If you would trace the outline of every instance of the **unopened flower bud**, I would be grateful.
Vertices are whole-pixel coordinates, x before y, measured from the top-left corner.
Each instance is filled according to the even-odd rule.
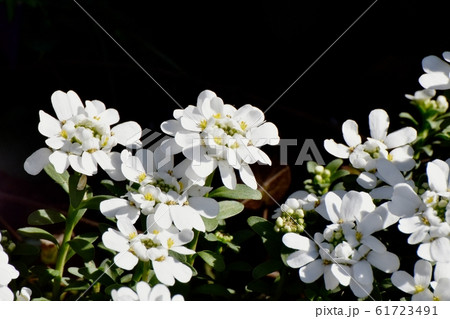
[[[314,170],[315,174],[320,175],[324,172],[324,167],[320,165],[316,166]]]

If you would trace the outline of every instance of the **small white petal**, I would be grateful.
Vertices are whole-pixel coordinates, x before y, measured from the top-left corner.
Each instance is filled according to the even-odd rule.
[[[240,176],[243,182],[248,186],[253,189],[257,189],[257,183],[253,173],[249,165],[247,165],[243,164],[239,169]]]
[[[362,173],[358,175],[357,180],[356,180],[359,185],[366,189],[372,189],[376,186],[377,182],[377,179],[375,175],[371,173],[367,172],[362,172]]]
[[[222,181],[225,186],[230,189],[235,189],[236,185],[236,176],[234,172],[234,168],[229,165],[227,161],[222,160],[218,160],[218,165]]]
[[[194,209],[202,216],[206,218],[214,218],[218,215],[219,211],[219,205],[217,201],[211,198],[199,197],[190,197],[189,200],[189,206],[190,206]]]
[[[358,126],[356,122],[352,120],[348,120],[343,123],[342,127],[342,131],[344,139],[348,146],[353,147],[357,146],[357,145],[361,144],[361,138],[358,132]]]
[[[336,157],[345,159],[349,157],[350,153],[350,151],[348,147],[342,144],[339,144],[335,142],[335,141],[331,139],[328,139],[324,141],[324,147],[326,151]]]
[[[61,123],[56,119],[45,112],[41,110],[39,113],[40,121],[38,127],[39,132],[43,135],[47,137],[51,137],[58,136],[61,131]]]
[[[305,283],[310,283],[315,282],[318,278],[324,274],[324,269],[323,260],[319,259],[314,261],[299,269],[299,275],[301,280]]]
[[[415,263],[414,270],[414,280],[416,285],[419,285],[425,288],[429,286],[431,280],[432,270],[432,265],[427,261],[423,260],[419,260]]]
[[[398,256],[390,252],[385,251],[387,252],[380,253],[373,251],[372,250],[367,257],[367,261],[372,265],[377,268],[387,273],[391,273],[397,270],[398,270],[400,263]]]
[[[139,124],[133,121],[128,121],[130,122],[125,122],[117,125],[113,127],[111,131],[119,144],[126,146],[132,145],[140,139],[142,134],[142,130]]]
[[[390,149],[391,149],[411,143],[415,140],[417,136],[417,132],[414,128],[410,127],[406,127],[391,133],[387,136],[384,142],[389,150]]]
[[[414,294],[416,289],[415,288],[415,283],[414,279],[411,275],[404,271],[395,271],[391,277],[392,284],[398,288],[399,289],[409,294]]]
[[[387,131],[390,123],[389,121],[389,117],[386,111],[382,109],[374,109],[369,115],[369,125],[370,129],[371,137],[380,141],[384,141],[387,135]]]
[[[365,285],[371,285],[373,282],[373,274],[371,266],[366,260],[363,260],[358,262],[352,266],[354,280],[355,278],[360,284]]]
[[[50,155],[48,159],[53,165],[54,166],[57,173],[61,174],[67,169],[69,165],[69,161],[67,153],[60,151],[55,151]]]
[[[123,251],[118,254],[114,257],[114,261],[117,266],[123,269],[127,270],[131,270],[135,267],[139,260],[135,255],[128,251]]]
[[[31,175],[36,175],[41,172],[44,167],[49,163],[49,157],[52,153],[51,149],[45,148],[41,148],[35,152],[27,158],[24,164],[24,168],[27,173]]]
[[[52,105],[54,109],[58,119],[60,121],[68,120],[70,118],[74,115],[71,107],[69,98],[68,98],[67,94],[61,91],[57,91],[52,94],[51,99]]]

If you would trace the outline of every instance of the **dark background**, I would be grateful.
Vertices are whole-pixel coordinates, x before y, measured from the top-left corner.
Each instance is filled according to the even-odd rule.
[[[266,110],[374,1],[268,1],[252,2],[214,1],[204,2],[79,0],[80,4],[183,106],[195,104],[197,96],[204,89],[213,90],[228,103],[238,106],[248,103]],[[99,99],[119,111],[122,120],[136,120],[143,128],[158,129],[161,122],[170,118],[177,105],[72,1],[29,0],[18,2],[0,2],[0,71],[1,81],[0,170],[2,199],[14,203],[18,197],[43,200],[45,192],[52,193],[54,185],[43,173],[36,177],[26,176],[22,163],[31,153],[45,144],[37,129],[40,109],[54,115],[49,96],[56,90],[75,90],[83,100]],[[399,125],[397,113],[410,107],[403,95],[420,89],[417,79],[422,74],[421,59],[432,54],[440,56],[443,51],[450,50],[450,27],[447,1],[380,0],[266,113],[266,119],[278,125],[281,138],[299,139],[299,146],[288,148],[294,189],[300,188],[305,167],[293,166],[305,138],[314,138],[325,159],[329,160],[322,147],[322,139],[332,137],[341,141],[340,125],[345,119],[352,118],[359,122],[362,132],[368,134],[367,117],[371,109],[382,107],[389,111],[394,127]],[[276,162],[280,149],[276,147],[267,150]],[[17,196],[12,201],[5,193]]]

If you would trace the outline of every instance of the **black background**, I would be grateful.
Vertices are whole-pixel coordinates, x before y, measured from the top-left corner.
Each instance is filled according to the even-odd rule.
[[[374,1],[266,1],[254,2],[212,1],[204,2],[79,0],[80,4],[143,66],[170,95],[184,107],[195,103],[198,94],[205,89],[213,90],[228,103],[238,106],[248,103],[266,110]],[[48,181],[44,173],[37,177],[27,177],[22,163],[32,152],[44,145],[44,138],[38,132],[38,109],[53,114],[49,96],[56,90],[75,90],[82,99],[99,99],[109,107],[118,108],[122,121],[135,120],[144,128],[158,130],[161,122],[171,118],[177,104],[137,66],[72,0],[56,1],[35,0],[20,2],[9,15],[4,3],[0,2],[0,72],[1,80],[0,171],[3,175],[26,180],[27,184],[40,186]],[[446,1],[379,0],[362,18],[329,49],[323,56],[266,114],[266,120],[274,122],[278,126],[281,138],[298,139],[298,147],[289,147],[289,160],[293,173],[293,188],[299,188],[305,167],[293,167],[304,139],[313,137],[326,160],[330,159],[322,148],[322,139],[332,137],[341,141],[340,125],[347,118],[358,120],[363,135],[368,133],[367,116],[371,109],[381,107],[387,109],[396,128],[399,124],[397,113],[410,107],[403,95],[420,89],[417,79],[422,74],[421,59],[429,54],[439,55],[450,48],[450,19]],[[276,162],[280,149],[276,147],[268,151]]]

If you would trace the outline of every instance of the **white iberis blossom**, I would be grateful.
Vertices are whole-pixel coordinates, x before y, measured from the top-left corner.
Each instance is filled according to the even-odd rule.
[[[351,191],[341,197],[331,191],[322,198],[322,203],[316,210],[326,219],[332,222],[322,233],[316,233],[313,240],[295,233],[286,233],[282,239],[284,245],[297,251],[289,255],[286,262],[291,268],[299,268],[299,275],[301,280],[306,283],[312,283],[322,276],[324,277],[325,286],[326,290],[332,290],[341,285],[350,287],[355,296],[360,298],[367,297],[373,289],[373,273],[372,266],[386,273],[391,273],[397,270],[399,266],[399,258],[394,254],[387,251],[385,245],[372,235],[383,228],[383,220],[376,210],[371,198],[367,193]]]
[[[274,145],[279,143],[278,129],[273,123],[264,121],[264,113],[254,106],[247,104],[238,109],[226,103],[213,92],[207,90],[200,93],[196,106],[189,105],[186,109],[173,111],[175,120],[169,120],[162,123],[161,128],[165,133],[174,137],[171,143],[172,154],[182,152],[186,158],[190,160],[190,165],[186,172],[187,176],[196,175],[204,179],[218,167],[224,185],[233,190],[236,186],[236,177],[234,169],[238,169],[242,182],[256,190],[257,185],[254,175],[249,165],[257,162],[271,165],[271,159],[259,148],[265,144]]]
[[[417,133],[415,129],[411,127],[405,127],[389,134],[387,134],[390,122],[388,114],[383,109],[374,109],[369,115],[370,137],[363,143],[358,131],[358,124],[352,120],[345,121],[342,126],[343,137],[347,145],[337,143],[332,139],[328,139],[324,141],[324,148],[331,154],[339,158],[348,158],[353,167],[363,171],[358,177],[357,182],[366,189],[372,189],[377,185],[376,166],[379,158],[383,158],[389,160],[402,172],[406,172],[412,169],[415,164],[413,157],[414,151],[410,144],[417,138]]]
[[[119,115],[116,109],[106,109],[105,104],[98,100],[86,101],[86,108],[75,92],[71,91],[65,93],[61,91],[57,91],[52,94],[51,100],[57,119],[41,110],[39,113],[40,121],[38,128],[39,132],[47,138],[45,142],[47,146],[36,151],[25,161],[24,168],[30,175],[36,175],[49,163],[53,164],[57,173],[62,173],[70,166],[79,173],[90,176],[97,173],[97,164],[115,180],[120,180],[124,177],[120,172],[120,155],[116,152],[112,152],[112,148],[118,144],[125,146],[137,144],[141,136],[141,127],[136,122],[132,121],[119,124],[111,128],[111,126],[119,121]]]
[[[124,216],[128,217],[134,224],[138,218],[140,213],[147,215],[153,215],[157,224],[162,228],[167,229],[174,225],[180,230],[189,229],[194,229],[205,232],[205,225],[202,217],[208,219],[215,218],[219,212],[219,205],[215,199],[203,197],[212,188],[192,184],[184,175],[186,161],[174,167],[171,158],[165,159],[159,148],[154,151],[141,149],[136,152],[136,156],[132,156],[130,152],[125,149],[122,153],[122,173],[130,182],[129,192],[122,198],[114,198],[103,201],[100,205],[100,210],[105,216],[119,219]]]
[[[117,252],[114,258],[115,264],[119,267],[126,270],[133,270],[139,261],[146,262],[151,261],[157,279],[162,283],[169,286],[174,285],[176,279],[181,282],[186,283],[192,278],[192,271],[189,267],[173,257],[169,255],[169,250],[184,255],[191,255],[196,252],[183,246],[193,240],[194,234],[192,230],[186,229],[179,231],[173,226],[168,229],[163,229],[157,226],[152,215],[147,216],[147,231],[143,233],[138,233],[131,220],[126,217],[119,218],[117,222],[118,231],[111,228],[103,234],[102,239],[104,246]]]
[[[417,251],[418,256],[429,261],[450,262],[450,180],[449,182],[450,158],[445,162],[441,160],[437,159],[427,164],[427,170],[428,182],[420,192],[420,196],[410,185],[403,183],[397,184],[394,188],[392,197],[392,201],[388,203],[388,208],[390,212],[400,218],[398,227],[401,232],[409,234],[408,243],[412,245],[420,244]]]
[[[450,52],[443,52],[444,61],[436,56],[433,55],[425,57],[422,61],[422,65],[423,69],[426,73],[419,78],[419,82],[425,89],[429,89],[446,90],[450,88],[450,65],[446,62],[450,62]]]

